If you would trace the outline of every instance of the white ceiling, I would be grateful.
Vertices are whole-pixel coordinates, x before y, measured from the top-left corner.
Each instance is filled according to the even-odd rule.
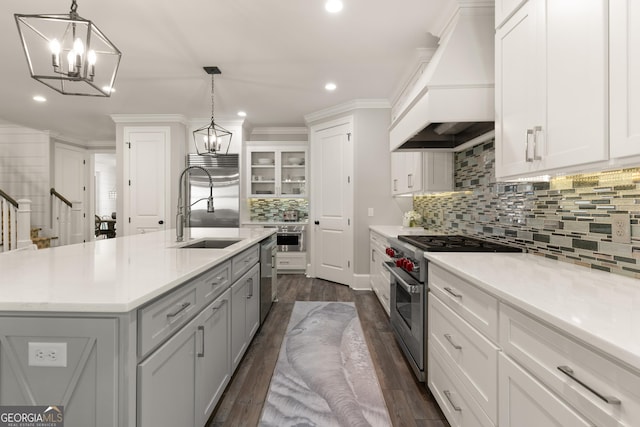
[[[324,11],[324,0],[115,0],[103,1],[78,0],[78,15],[92,20],[123,53],[113,95],[109,98],[63,96],[30,78],[14,19],[13,13],[68,13],[71,0],[2,0],[0,23],[0,55],[3,59],[0,83],[0,119],[32,128],[51,131],[63,137],[81,141],[107,141],[115,139],[115,127],[109,114],[179,114],[192,118],[210,118],[210,76],[203,71],[202,66],[219,66],[223,73],[215,78],[216,121],[238,118],[236,112],[243,109],[251,126],[304,126],[304,115],[356,99],[393,99],[409,72],[418,48],[433,47],[432,34],[438,34],[452,10],[454,0],[344,0],[344,10],[335,16]],[[338,89],[331,93],[324,90],[327,81],[336,82]],[[43,95],[49,100],[42,104],[32,101],[33,95]]]

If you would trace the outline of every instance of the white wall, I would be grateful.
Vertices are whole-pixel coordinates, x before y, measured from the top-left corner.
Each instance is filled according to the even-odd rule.
[[[51,184],[51,161],[50,138],[49,133],[12,125],[0,125],[0,187],[8,194],[15,199],[28,199],[32,200],[31,227],[50,228],[50,214],[49,191]]]

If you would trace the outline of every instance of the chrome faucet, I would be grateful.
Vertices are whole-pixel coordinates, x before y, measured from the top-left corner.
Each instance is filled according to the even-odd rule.
[[[198,169],[206,173],[209,179],[209,185],[210,193],[207,199],[207,213],[214,213],[213,194],[213,179],[210,173],[204,168],[200,166],[189,166],[183,170],[179,178],[178,199],[176,222],[176,242],[182,242],[183,240],[184,228],[188,222],[190,214],[190,206],[189,201],[185,200],[183,202],[183,187],[184,189],[183,181],[184,175],[191,169]]]

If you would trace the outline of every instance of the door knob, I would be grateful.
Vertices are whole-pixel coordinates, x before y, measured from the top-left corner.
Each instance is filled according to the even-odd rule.
[[[314,221],[315,226],[316,225],[319,225],[321,223],[318,221]]]
[[[158,223],[158,224],[163,225],[164,223],[164,221],[163,220],[159,220]]]

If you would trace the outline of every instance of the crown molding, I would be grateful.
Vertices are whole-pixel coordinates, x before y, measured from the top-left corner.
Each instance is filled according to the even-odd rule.
[[[109,116],[116,123],[176,123],[180,123],[186,126],[188,122],[185,116],[178,114],[113,114]]]
[[[311,113],[304,116],[305,123],[309,124],[321,120],[332,117],[336,115],[353,111],[359,109],[390,109],[391,107],[390,102],[385,99],[357,99],[351,101]]]
[[[251,133],[252,137],[254,135],[308,135],[308,127],[255,127]]]

